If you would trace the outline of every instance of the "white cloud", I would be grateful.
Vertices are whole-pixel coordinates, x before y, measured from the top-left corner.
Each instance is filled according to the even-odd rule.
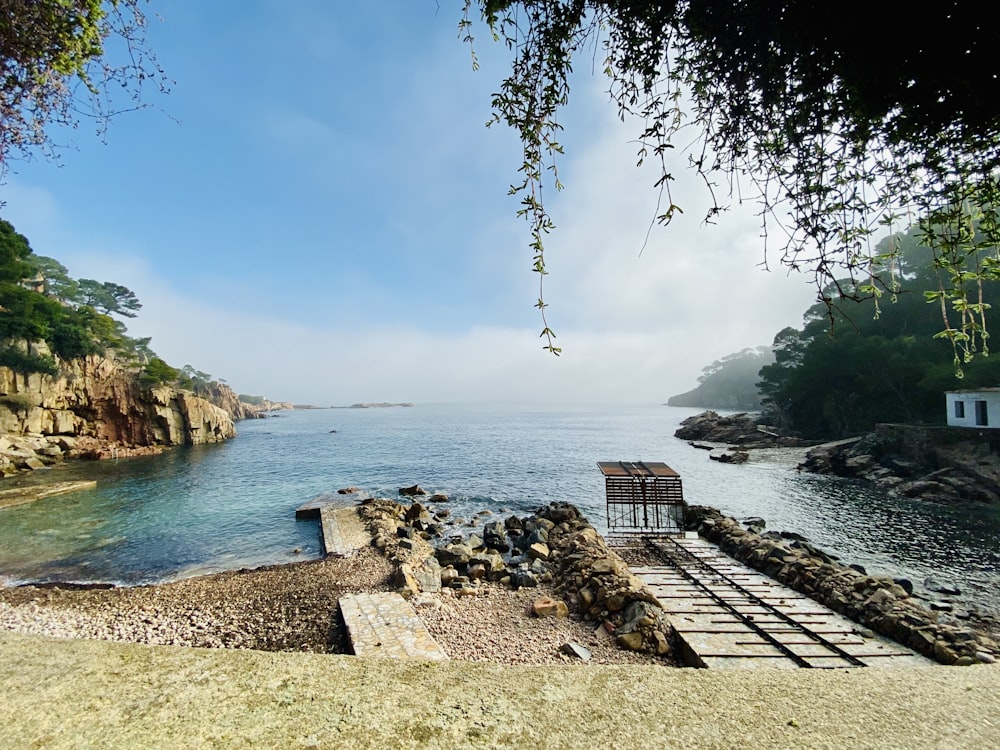
[[[480,114],[455,111],[451,89],[442,87],[404,97],[415,122],[399,124],[401,136],[381,158],[400,161],[388,184],[399,189],[371,194],[368,217],[408,209],[404,253],[418,253],[439,285],[393,287],[384,275],[384,218],[371,221],[370,252],[355,254],[367,264],[340,270],[314,308],[294,303],[299,287],[262,277],[260,256],[215,272],[169,267],[155,256],[155,236],[115,236],[116,227],[69,227],[49,192],[12,181],[6,188],[10,211],[3,212],[40,252],[60,259],[74,276],[113,280],[134,290],[145,307],[130,327],[134,336],[153,336],[153,348],[175,366],[188,364],[229,381],[238,391],[320,405],[373,401],[659,402],[694,385],[701,368],[725,354],[769,342],[781,327],[798,324],[814,293],[804,279],[758,269],[762,251],[758,220],[749,209],[735,209],[710,227],[701,226],[706,196],[696,177],[679,168],[673,196],[686,212],[667,228],[654,227],[642,255],[638,254],[655,211],[654,173],[636,169],[632,130],[617,122],[598,85],[578,90],[576,105],[594,130],[574,133],[560,165],[567,190],[549,201],[557,228],[548,241],[550,321],[565,352],[558,359],[544,352],[538,335],[543,323],[531,312],[537,280],[530,270],[527,224],[515,218],[516,203],[503,195],[517,168],[517,154],[509,152],[510,134],[480,133]],[[322,118],[287,108],[262,118],[263,133],[281,145],[275,159],[284,163],[289,178],[329,176],[339,153],[372,154]],[[449,62],[442,53],[426,63],[431,80],[444,80]],[[210,231],[224,237],[241,229],[218,225]],[[454,307],[449,293],[460,287],[463,305]],[[483,211],[469,224],[455,213]],[[287,221],[287,217],[262,214],[255,221]],[[424,249],[429,235],[443,254]],[[339,175],[348,180],[354,172],[340,164]],[[480,72],[479,87],[495,82]],[[438,310],[436,326],[424,312]],[[462,78],[459,84],[464,93],[472,84]],[[441,320],[455,322],[443,333]]]

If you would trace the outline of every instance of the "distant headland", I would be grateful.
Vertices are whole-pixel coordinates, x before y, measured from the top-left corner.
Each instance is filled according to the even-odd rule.
[[[405,402],[396,403],[380,402],[367,402],[363,403],[356,403],[349,406],[333,406],[330,408],[347,408],[358,409],[379,408],[402,407],[413,407],[415,403]]]

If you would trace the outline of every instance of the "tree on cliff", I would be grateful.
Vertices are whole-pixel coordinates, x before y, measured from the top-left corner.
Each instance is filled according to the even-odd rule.
[[[52,126],[77,128],[82,117],[92,119],[102,134],[110,117],[125,110],[141,107],[144,88],[152,85],[166,92],[165,78],[145,40],[147,20],[142,10],[145,0],[0,0],[0,177],[12,158],[25,158],[38,151],[51,156],[56,148],[49,133]]]
[[[761,395],[757,384],[761,367],[774,361],[770,347],[762,346],[755,349],[749,348],[726,356],[705,367],[698,379],[698,386],[693,390],[670,397],[668,401],[669,406],[752,411],[758,411],[761,406]]]
[[[26,238],[18,233],[9,222],[0,219],[0,363],[23,372],[48,372],[54,374],[55,362],[48,358],[24,354],[24,343],[45,341],[53,352],[65,360],[114,349],[121,358],[147,362],[152,353],[148,346],[150,339],[134,339],[128,336],[124,324],[110,317],[108,312],[116,312],[130,318],[141,306],[134,293],[122,286],[110,282],[74,281],[63,265],[50,258],[35,256]],[[97,295],[96,299],[85,292],[89,289]]]
[[[838,3],[766,0],[468,0],[459,30],[468,42],[473,42],[472,8],[478,9],[494,38],[503,40],[514,53],[512,67],[493,99],[495,118],[517,130],[523,145],[523,163],[511,193],[521,197],[520,215],[529,220],[535,272],[545,275],[543,236],[554,227],[543,202],[543,189],[559,186],[555,159],[561,152],[559,111],[568,100],[571,70],[578,57],[608,75],[610,96],[621,117],[639,120],[638,159],[658,164],[661,207],[655,220],[666,225],[682,208],[670,191],[674,171],[687,166],[701,176],[713,202],[705,220],[714,221],[729,201],[756,201],[760,207],[765,245],[777,243],[783,265],[812,273],[820,299],[829,309],[839,298],[866,299],[897,288],[896,248],[877,249],[872,236],[886,227],[896,231],[918,216],[942,279],[938,290],[949,306],[942,335],[951,341],[956,362],[967,360],[986,343],[982,283],[998,278],[1000,232],[993,226],[976,241],[967,230],[970,222],[992,214],[1000,199],[1000,84],[995,57],[994,28],[975,3],[948,2],[923,6],[916,14],[911,3],[850,0]],[[547,348],[557,353],[540,298]],[[965,256],[978,259],[968,271]]]
[[[77,283],[75,301],[88,305],[108,315],[117,314],[125,317],[134,318],[142,306],[134,292],[123,286],[112,282],[100,282],[90,279],[80,279]]]
[[[32,262],[37,272],[41,285],[40,291],[46,295],[62,301],[71,302],[76,299],[78,288],[78,282],[69,276],[68,269],[56,260],[45,256],[32,255]]]
[[[843,310],[834,311],[836,336],[831,336],[827,309],[821,302],[805,312],[802,329],[785,328],[774,339],[775,362],[761,369],[760,385],[768,410],[783,427],[813,438],[833,439],[870,431],[877,422],[940,423],[945,419],[943,391],[956,387],[954,368],[947,363],[948,343],[934,338],[942,320],[936,272],[931,263],[932,251],[921,244],[922,234],[917,230],[882,240],[880,250],[891,242],[898,247],[900,286],[896,303],[879,308],[875,299],[863,301],[849,319]],[[964,388],[993,386],[1000,381],[1000,362],[997,357],[977,358],[964,366]],[[1000,306],[1000,287],[991,284],[983,290],[984,305]],[[935,304],[927,305],[928,295]]]

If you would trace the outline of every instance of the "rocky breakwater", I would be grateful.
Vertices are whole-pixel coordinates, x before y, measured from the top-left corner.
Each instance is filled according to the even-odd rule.
[[[574,505],[551,503],[530,516],[485,521],[481,531],[460,519],[452,519],[448,510],[434,507],[446,497],[438,495],[406,505],[385,498],[364,500],[359,508],[374,536],[374,546],[380,549],[395,563],[395,585],[406,597],[448,590],[458,596],[476,596],[490,582],[515,589],[552,585],[559,598],[540,596],[532,605],[536,615],[572,616],[596,623],[623,649],[668,657],[674,632],[657,599],[639,578],[631,574],[626,563],[614,553]],[[483,511],[482,518],[492,517],[489,511]]]
[[[858,623],[944,664],[965,665],[995,662],[1000,653],[1000,645],[987,633],[958,623],[942,621],[941,613],[929,610],[913,597],[913,585],[905,579],[868,575],[859,568],[842,565],[833,558],[795,535],[760,534],[743,528],[737,520],[724,516],[717,509],[691,505],[686,511],[686,526],[718,545],[727,554],[817,601]],[[762,524],[759,520],[755,528],[762,530]]]
[[[950,503],[964,501],[1000,503],[1000,431],[942,427],[880,424],[875,431],[859,438],[821,445],[811,449],[799,468],[806,471],[868,480],[898,495],[937,502]]]
[[[59,376],[17,373],[6,367],[0,367],[0,470],[5,475],[24,469],[36,469],[64,459],[81,457],[98,458],[154,452],[164,446],[216,442],[235,436],[233,416],[223,408],[191,393],[169,387],[143,388],[132,373],[110,358],[94,355],[62,363]]]

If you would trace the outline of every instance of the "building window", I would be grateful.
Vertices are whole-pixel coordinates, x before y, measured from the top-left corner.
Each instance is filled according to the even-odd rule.
[[[954,403],[954,417],[961,419],[965,417],[964,401],[956,400]]]
[[[987,402],[984,400],[977,400],[975,403],[976,426],[988,426],[988,417]]]

